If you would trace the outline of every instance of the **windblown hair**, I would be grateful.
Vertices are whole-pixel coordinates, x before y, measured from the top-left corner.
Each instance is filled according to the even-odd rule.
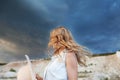
[[[86,56],[89,56],[91,53],[87,48],[76,43],[72,36],[71,32],[69,30],[62,26],[61,26],[59,27],[58,27],[54,29],[50,32],[50,40],[48,44],[48,49],[50,49],[50,47],[55,47],[54,50],[54,54],[59,54],[61,48],[67,49],[70,53],[71,52],[75,53],[77,60],[79,65],[83,65],[86,66],[85,61],[86,63]]]

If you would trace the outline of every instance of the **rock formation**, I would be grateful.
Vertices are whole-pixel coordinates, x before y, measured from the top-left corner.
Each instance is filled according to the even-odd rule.
[[[110,54],[105,54],[93,55],[93,57],[91,57],[91,58],[87,60],[87,67],[83,67],[78,65],[79,66],[78,69],[78,77],[79,79],[77,80],[120,80],[120,51],[116,51],[118,52]],[[26,61],[21,61],[19,62],[13,62],[9,63],[6,65],[2,66],[2,69],[0,71],[0,80],[3,80],[4,77],[4,80],[7,80],[8,77],[9,79],[10,80],[11,77],[11,80],[16,80],[16,76],[18,71],[22,66],[26,65]],[[35,73],[37,73],[41,76],[43,76],[43,73],[45,68],[48,63],[49,63],[50,59],[42,59],[38,60],[33,60],[31,61],[33,66],[32,66]],[[11,73],[12,75],[9,74]]]

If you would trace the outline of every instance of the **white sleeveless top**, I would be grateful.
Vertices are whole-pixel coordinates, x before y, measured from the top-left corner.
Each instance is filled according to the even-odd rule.
[[[64,50],[62,51],[61,51],[60,55],[56,55],[52,56],[51,60],[45,69],[44,73],[43,80],[67,80],[67,74],[65,62],[65,58],[67,51],[68,50]]]

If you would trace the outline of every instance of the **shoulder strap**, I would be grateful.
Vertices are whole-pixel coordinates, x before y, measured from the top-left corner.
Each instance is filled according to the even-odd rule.
[[[64,49],[60,55],[62,57],[63,61],[65,61],[67,52],[66,48],[65,51]]]

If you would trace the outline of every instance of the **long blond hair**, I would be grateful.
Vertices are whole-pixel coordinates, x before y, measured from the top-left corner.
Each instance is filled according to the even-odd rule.
[[[85,61],[86,63],[86,54],[87,56],[91,54],[89,50],[87,48],[76,43],[72,36],[71,32],[63,26],[59,26],[61,27],[58,27],[54,29],[50,32],[50,39],[48,45],[48,49],[51,47],[55,47],[54,50],[54,54],[59,54],[59,53],[61,49],[61,48],[66,49],[71,52],[75,53],[77,60],[80,65],[82,65],[86,66]]]

